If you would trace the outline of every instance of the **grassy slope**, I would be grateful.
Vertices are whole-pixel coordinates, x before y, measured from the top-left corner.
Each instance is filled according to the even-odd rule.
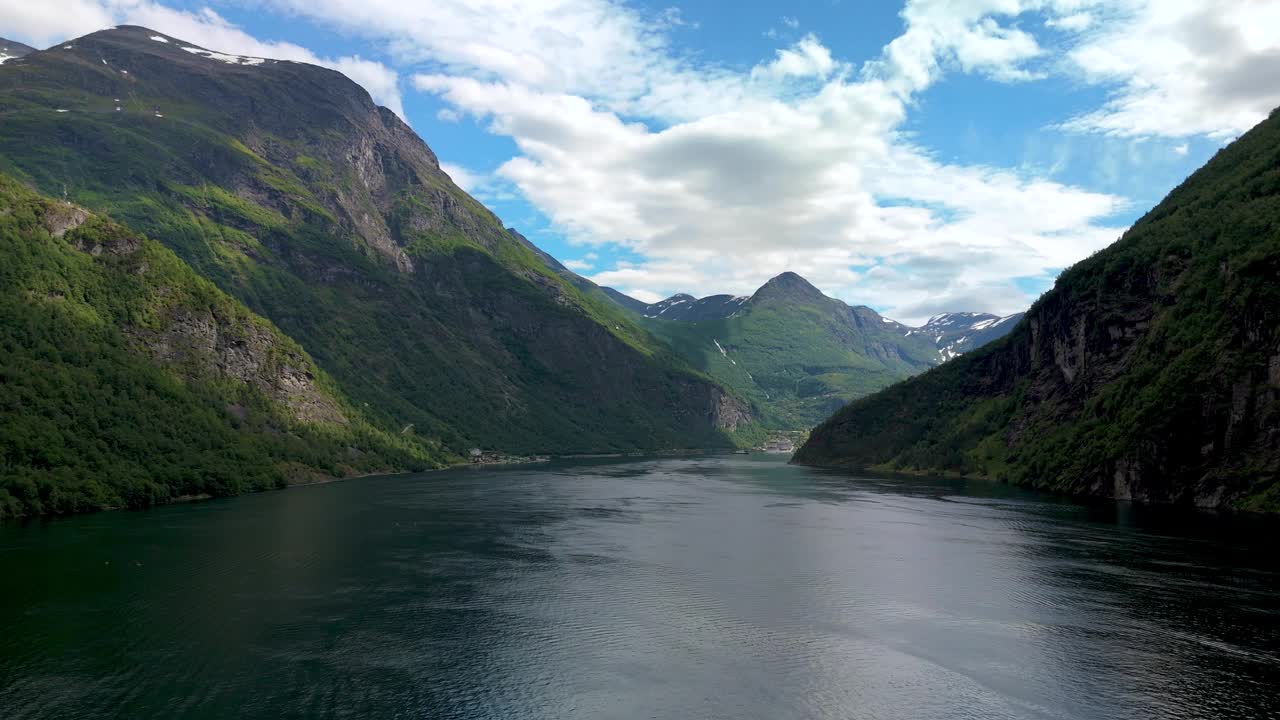
[[[1154,499],[1188,501],[1220,491],[1232,505],[1253,509],[1280,510],[1280,491],[1274,483],[1280,451],[1267,436],[1277,434],[1276,365],[1280,351],[1280,115],[1273,116],[1220,153],[1173,192],[1115,244],[1066,271],[1009,337],[851,405],[817,429],[796,460],[806,463],[976,474],[1069,493],[1108,494],[1112,475],[1143,467]],[[1065,380],[1065,368],[1074,368],[1075,381]]]
[[[279,486],[291,479],[437,467],[451,456],[424,439],[379,431],[336,393],[332,381],[312,365],[296,344],[192,271],[171,252],[153,241],[141,241],[136,252],[94,255],[74,249],[77,242],[91,246],[105,239],[134,238],[127,230],[96,217],[60,238],[50,236],[43,220],[55,205],[0,175],[0,409],[0,516],[74,512],[113,506],[139,507],[190,494],[227,495]],[[278,401],[247,384],[203,371],[203,362],[159,363],[136,339],[140,332],[159,331],[184,311],[223,319],[223,334],[265,333],[274,340],[266,363],[300,363],[350,422],[300,422]]]

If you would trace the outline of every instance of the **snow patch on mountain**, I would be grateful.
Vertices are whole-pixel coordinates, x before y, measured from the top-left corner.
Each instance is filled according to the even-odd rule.
[[[737,365],[736,361],[731,358],[729,358],[728,354],[718,341],[718,340],[713,338],[713,342],[720,353],[724,357],[729,360],[730,363],[736,366]]]
[[[203,56],[210,59],[218,60],[225,63],[235,65],[255,66],[266,62],[266,59],[227,54],[184,45],[182,49],[189,53]]]

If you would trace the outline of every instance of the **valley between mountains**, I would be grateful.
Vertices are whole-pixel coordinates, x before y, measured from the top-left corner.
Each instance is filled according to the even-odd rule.
[[[772,434],[814,431],[795,461],[835,468],[981,477],[1077,495],[1261,510],[1280,510],[1280,458],[1280,230],[1280,121],[1274,116],[1220,153],[1111,247],[1069,269],[1028,312],[1004,317],[956,309],[913,327],[828,296],[798,274],[782,271],[749,296],[677,296],[649,304],[575,274],[458,187],[414,130],[338,72],[300,63],[230,55],[141,27],[122,25],[40,51],[0,39],[0,342],[0,516],[59,514],[227,495],[353,475],[428,469],[458,463],[480,450],[507,456],[671,452],[758,447]]]
[[[437,467],[460,461],[474,447],[513,455],[639,452],[746,447],[762,443],[770,430],[806,430],[848,401],[934,366],[983,340],[976,330],[1014,324],[994,317],[957,315],[955,326],[911,328],[829,298],[795,274],[781,274],[750,298],[734,302],[670,300],[653,308],[570,272],[452,183],[427,145],[397,117],[340,73],[300,63],[233,56],[140,27],[121,26],[38,51],[10,42],[0,72],[0,224],[4,233],[4,381],[0,391],[0,511],[7,515],[57,514],[111,507],[140,507],[188,496],[218,496],[331,477]]]

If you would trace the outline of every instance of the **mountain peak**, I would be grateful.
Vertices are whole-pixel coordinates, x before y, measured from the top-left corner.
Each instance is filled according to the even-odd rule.
[[[30,53],[35,51],[35,49],[24,44],[2,38],[0,38],[0,65],[9,60],[22,57]]]
[[[807,300],[826,299],[825,295],[817,288],[801,276],[793,272],[788,271],[780,274],[771,279],[758,289],[752,297],[753,301],[774,298],[782,298],[796,300]]]

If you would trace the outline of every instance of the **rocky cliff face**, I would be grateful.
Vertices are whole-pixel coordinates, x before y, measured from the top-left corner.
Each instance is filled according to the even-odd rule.
[[[295,350],[285,347],[278,335],[267,328],[205,308],[176,308],[163,314],[158,328],[128,327],[126,331],[146,353],[164,366],[194,377],[209,376],[250,386],[285,407],[292,418],[298,422],[346,425],[348,421],[339,404],[317,387],[314,372],[307,368],[308,362]]]
[[[1280,335],[1280,166],[1274,161],[1280,144],[1280,118],[1273,115],[1188,179],[1114,245],[1068,270],[1007,338],[849,407],[818,428],[796,459],[809,464],[977,474],[1074,494],[1219,507],[1280,510],[1280,388],[1274,371]]]

